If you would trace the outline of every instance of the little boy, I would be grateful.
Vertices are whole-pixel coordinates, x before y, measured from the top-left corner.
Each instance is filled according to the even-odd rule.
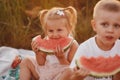
[[[120,2],[117,0],[101,0],[95,5],[93,15],[93,19],[91,21],[92,27],[96,34],[95,36],[87,40],[81,44],[80,45],[74,57],[70,66],[70,69],[67,69],[62,75],[59,80],[120,80],[120,73],[117,73],[112,76],[100,77],[99,78],[97,77],[89,76],[90,72],[90,71],[83,68],[81,68],[77,69],[76,67],[75,60],[79,58],[81,58],[81,56],[90,57],[105,57],[103,58],[113,57],[117,55],[120,56],[120,39],[119,41],[120,35]],[[115,64],[118,61],[114,61]],[[112,67],[112,64],[111,65]]]

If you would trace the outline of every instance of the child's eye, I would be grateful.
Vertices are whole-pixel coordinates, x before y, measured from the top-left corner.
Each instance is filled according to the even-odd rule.
[[[49,30],[49,32],[53,32],[53,30]]]
[[[118,29],[119,27],[120,29],[120,25],[118,24],[114,24],[114,28]]]
[[[100,24],[104,27],[108,27],[110,25],[107,23],[102,23]]]
[[[58,29],[57,31],[62,31],[62,29]]]

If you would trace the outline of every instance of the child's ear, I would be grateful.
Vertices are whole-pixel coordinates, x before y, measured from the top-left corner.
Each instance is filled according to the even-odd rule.
[[[95,32],[96,32],[96,23],[94,19],[92,19],[91,22],[92,27]]]

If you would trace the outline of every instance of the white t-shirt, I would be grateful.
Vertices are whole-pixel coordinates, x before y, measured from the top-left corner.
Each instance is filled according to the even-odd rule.
[[[115,43],[115,44],[111,50],[107,51],[105,51],[99,48],[96,43],[95,41],[95,37],[93,37],[87,40],[81,44],[80,45],[78,48],[78,49],[70,65],[70,68],[74,68],[76,66],[75,61],[77,59],[81,56],[85,56],[89,58],[89,57],[93,57],[104,56],[104,57],[115,56],[116,54],[120,55],[120,40],[117,40]],[[106,79],[107,78],[101,78],[97,79],[96,77],[96,79],[92,77],[88,76],[90,77],[87,77],[83,80],[112,80],[112,78],[110,77]]]

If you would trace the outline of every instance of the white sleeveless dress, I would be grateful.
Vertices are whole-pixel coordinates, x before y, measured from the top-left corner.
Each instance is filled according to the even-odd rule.
[[[36,71],[38,74],[40,78],[39,80],[57,80],[57,78],[61,73],[62,75],[62,73],[65,69],[69,67],[69,65],[61,65],[58,60],[56,56],[54,55],[47,55],[46,57],[46,61],[44,66],[42,66],[38,65],[36,60],[37,59],[33,58],[30,59],[35,66]],[[69,51],[70,51],[70,47],[64,54],[65,58],[67,59]],[[77,40],[73,40],[73,42],[75,41]]]

